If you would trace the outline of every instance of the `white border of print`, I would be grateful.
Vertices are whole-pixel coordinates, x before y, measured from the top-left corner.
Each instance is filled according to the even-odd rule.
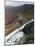
[[[0,46],[4,46],[4,0],[0,0]]]

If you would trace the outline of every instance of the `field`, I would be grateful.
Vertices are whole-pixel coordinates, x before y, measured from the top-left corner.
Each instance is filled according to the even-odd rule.
[[[13,18],[13,22],[9,23],[11,24],[5,25],[5,35],[7,35],[12,32],[16,29],[20,27],[25,23],[31,20],[32,18],[33,17],[31,11],[30,13],[26,12],[28,13],[19,14],[17,15],[16,13],[15,17],[16,15],[16,19]]]

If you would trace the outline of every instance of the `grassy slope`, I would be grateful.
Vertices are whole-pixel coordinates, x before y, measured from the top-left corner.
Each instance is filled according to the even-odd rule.
[[[13,24],[6,25],[5,30],[5,34],[7,35],[13,31],[18,28],[22,25],[28,21],[32,19],[32,14],[24,13],[26,14],[21,15],[23,14],[19,14],[18,17],[17,21],[12,23]]]

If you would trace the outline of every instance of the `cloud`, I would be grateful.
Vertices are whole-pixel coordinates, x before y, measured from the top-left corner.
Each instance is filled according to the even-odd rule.
[[[14,2],[6,1],[6,6],[16,6],[14,7],[19,6],[20,6],[24,4],[23,2]]]

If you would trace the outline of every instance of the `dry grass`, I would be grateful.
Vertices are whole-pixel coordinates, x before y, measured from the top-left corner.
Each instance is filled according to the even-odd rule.
[[[16,18],[18,15],[18,18],[12,20],[14,20],[15,21],[11,22],[11,24],[5,25],[5,36],[12,32],[16,29],[23,25],[25,23],[31,20],[33,16],[33,12],[31,10],[30,12],[28,11],[26,12],[25,12],[18,14],[16,12],[16,16],[15,14]]]

